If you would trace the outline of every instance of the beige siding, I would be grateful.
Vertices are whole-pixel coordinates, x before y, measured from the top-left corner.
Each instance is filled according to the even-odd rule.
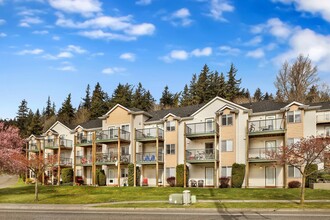
[[[128,111],[119,106],[116,107],[118,108],[116,108],[109,114],[107,119],[106,120],[106,126],[116,125],[121,124],[130,124],[131,120],[129,119],[131,119],[129,114]]]
[[[287,137],[290,138],[302,138],[304,135],[304,110],[301,110],[301,122],[299,123],[287,123]],[[300,106],[296,105],[292,105],[289,111],[294,111],[299,110],[298,107]]]
[[[233,118],[233,125],[227,126],[221,126],[221,132],[220,137],[221,135],[221,141],[225,140],[232,140],[233,142],[233,151],[231,152],[221,152],[221,166],[230,166],[234,163],[236,162],[236,114],[232,114]],[[223,115],[231,114],[229,109],[225,109]],[[221,150],[221,142],[220,143],[220,152]],[[220,124],[221,122],[221,116],[220,118]]]

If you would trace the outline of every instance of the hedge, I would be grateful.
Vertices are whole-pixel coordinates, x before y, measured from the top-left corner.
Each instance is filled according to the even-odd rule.
[[[104,170],[101,170],[97,169],[96,172],[96,185],[101,186],[106,186],[106,176]]]
[[[310,183],[312,183],[316,182],[317,177],[318,173],[317,175],[318,165],[316,164],[312,164],[306,167],[305,168],[307,172],[306,172],[307,174],[313,172],[312,174],[306,177],[305,186],[306,187],[308,188],[310,185]]]
[[[68,183],[72,183],[73,181],[73,169],[71,168],[66,168],[62,169],[61,175],[62,181],[63,184]]]
[[[234,163],[232,166],[232,179],[231,177],[232,188],[241,188],[244,180],[245,174],[245,164],[240,164]]]
[[[184,165],[182,164],[178,165],[177,164],[176,171],[176,186],[179,187],[183,187],[184,185]],[[186,167],[186,186],[188,186],[189,173],[189,169],[187,165]]]
[[[134,186],[134,164],[130,163],[128,166],[128,186]],[[136,186],[139,186],[140,184],[140,174],[141,176],[140,168],[138,167],[136,167]]]

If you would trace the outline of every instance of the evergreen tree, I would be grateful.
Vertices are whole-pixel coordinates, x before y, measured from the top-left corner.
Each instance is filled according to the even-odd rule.
[[[153,107],[154,101],[154,99],[151,94],[149,90],[148,91],[143,87],[141,83],[139,83],[133,95],[132,102],[132,107],[135,107],[145,111],[149,111]]]
[[[24,137],[28,136],[27,135],[27,130],[26,125],[27,127],[27,121],[29,109],[27,106],[28,103],[27,102],[24,98],[21,102],[21,103],[18,108],[19,108],[17,114],[17,126],[20,130],[20,134]]]
[[[220,76],[218,76],[218,72],[216,71],[215,73],[217,78],[216,79],[216,85],[217,85],[216,87],[217,93],[216,95],[220,97],[225,98],[226,92],[226,82],[225,77],[223,73],[220,74]]]
[[[112,95],[111,102],[111,106],[113,106],[117,104],[120,104],[128,108],[133,107],[132,102],[133,92],[132,86],[127,83],[125,85],[119,83],[117,87]]]
[[[51,102],[50,96],[48,96],[48,101],[47,99],[46,107],[44,113],[44,115],[46,118],[47,119],[53,116],[54,115],[55,115],[54,109],[53,108]]]
[[[197,75],[195,74],[194,73],[190,82],[189,89],[190,95],[189,104],[187,105],[191,105],[198,104],[198,100],[197,85]]]
[[[257,88],[255,92],[253,97],[254,101],[258,101],[257,102],[262,100],[263,99],[263,95],[260,88]]]
[[[43,128],[43,124],[41,118],[41,116],[39,110],[38,108],[36,112],[32,117],[31,123],[28,126],[28,135],[29,135],[33,134],[38,135],[42,134]]]
[[[174,106],[174,94],[173,94],[169,91],[169,87],[166,85],[163,92],[162,93],[162,97],[160,99],[160,104],[162,108],[170,108]]]
[[[236,97],[240,95],[240,87],[241,79],[236,79],[236,76],[237,70],[233,64],[232,63],[229,71],[227,75],[228,80],[227,82],[227,86],[226,99],[231,101]]]
[[[263,100],[270,100],[270,96],[269,96],[268,92],[266,92],[263,98]]]
[[[75,116],[75,110],[72,105],[71,100],[71,92],[62,104],[62,106],[59,110],[58,115],[58,119],[63,122],[66,123],[71,124]]]
[[[91,106],[91,102],[90,91],[90,86],[88,83],[86,90],[86,94],[84,99],[83,97],[83,100],[82,107],[88,110],[90,110]]]
[[[56,106],[54,101],[52,105],[52,110],[54,113],[55,116],[56,114]]]
[[[197,102],[198,104],[207,102],[208,100],[209,102],[208,92],[207,92],[209,88],[209,80],[210,72],[209,67],[205,64],[202,69],[200,74],[199,74],[197,82],[195,87],[196,93]]]
[[[108,111],[107,98],[107,94],[104,92],[103,91],[99,83],[98,82],[95,86],[92,96],[91,101],[90,115],[90,119],[94,119],[103,115]]]
[[[185,84],[181,97],[180,102],[180,106],[186,106],[190,105],[191,101],[191,94],[187,84]]]

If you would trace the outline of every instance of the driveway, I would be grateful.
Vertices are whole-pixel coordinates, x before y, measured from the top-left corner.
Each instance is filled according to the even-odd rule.
[[[1,175],[0,176],[0,188],[6,188],[12,186],[16,184],[18,180],[18,176],[14,175],[10,175],[5,174]]]

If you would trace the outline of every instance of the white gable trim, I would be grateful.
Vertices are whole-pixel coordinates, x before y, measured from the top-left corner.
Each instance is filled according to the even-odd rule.
[[[48,130],[43,133],[46,134],[51,130],[58,124],[59,124],[65,128],[69,131],[71,132],[72,130],[65,125],[59,121],[56,121]]]
[[[108,111],[108,112],[104,115],[107,116],[118,107],[120,107],[129,112],[130,114],[131,111],[127,108],[119,104],[116,104],[115,106]]]
[[[303,106],[304,104],[294,101],[290,103],[286,106],[283,108],[287,108],[293,105]]]
[[[217,96],[218,97],[216,97],[207,103],[198,110],[191,115],[194,116],[204,109],[212,103],[216,101],[217,100],[227,103],[227,104],[235,107],[239,109],[246,110],[248,109],[244,107],[232,102]]]

